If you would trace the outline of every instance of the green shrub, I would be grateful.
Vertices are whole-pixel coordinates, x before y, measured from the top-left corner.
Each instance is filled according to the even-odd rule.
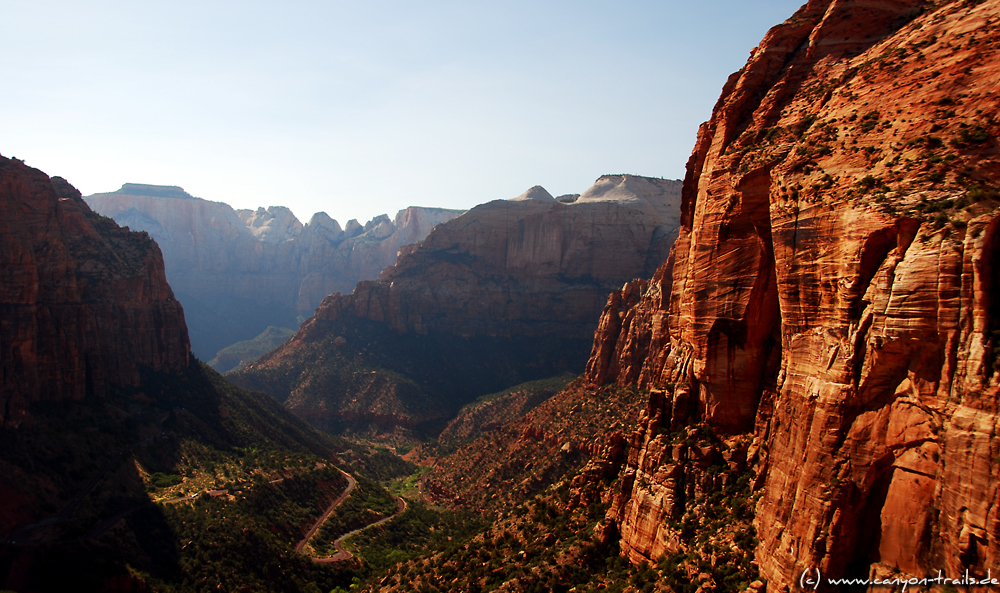
[[[971,127],[965,127],[959,130],[958,139],[962,144],[979,144],[987,142],[989,139],[989,135],[986,129],[980,125],[976,125]]]

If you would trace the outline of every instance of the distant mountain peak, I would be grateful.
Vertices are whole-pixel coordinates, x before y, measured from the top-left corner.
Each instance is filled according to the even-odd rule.
[[[124,183],[121,188],[114,193],[137,196],[142,196],[168,198],[194,199],[195,198],[178,186],[166,186],[146,184]]]
[[[275,244],[290,240],[301,233],[303,226],[299,220],[295,217],[291,210],[283,206],[269,206],[268,208],[258,207],[256,211],[245,209],[236,210],[236,214],[258,240],[268,243]]]
[[[679,204],[681,181],[676,181],[625,174],[603,175],[596,180],[594,185],[579,196],[575,203],[582,203],[598,201],[641,202],[647,201],[660,202],[668,195]]]
[[[512,199],[512,201],[526,201],[555,202],[555,198],[546,190],[542,186],[536,185],[529,189],[518,197]]]

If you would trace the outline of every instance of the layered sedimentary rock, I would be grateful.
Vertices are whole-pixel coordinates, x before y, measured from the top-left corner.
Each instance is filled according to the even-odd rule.
[[[138,386],[142,368],[167,371],[188,365],[190,349],[181,305],[174,297],[164,275],[161,253],[149,235],[124,231],[111,221],[92,212],[76,190],[63,179],[49,176],[18,161],[0,157],[0,274],[0,428],[19,425],[28,415],[28,407],[34,403],[99,397],[115,386]]]
[[[831,576],[899,571],[918,576],[984,574],[1000,557],[998,534],[997,345],[1000,311],[998,188],[1000,184],[996,82],[1000,77],[997,24],[1000,2],[846,2],[812,1],[767,34],[744,68],[729,79],[710,121],[702,126],[684,184],[681,233],[670,258],[650,281],[632,282],[608,300],[588,365],[589,380],[655,388],[664,393],[657,422],[673,429],[702,420],[721,432],[754,438],[746,453],[759,472],[757,560],[771,590],[791,585],[806,568]],[[636,563],[678,548],[664,522],[684,512],[685,473],[659,472],[672,462],[655,451],[657,434],[646,427],[637,434],[619,499],[611,517],[621,530],[623,548]]]
[[[559,202],[538,186],[514,200],[499,200],[482,205],[434,229],[423,242],[403,249],[397,262],[375,281],[360,282],[350,295],[331,294],[290,341],[233,378],[242,385],[268,391],[320,426],[337,431],[345,419],[406,427],[444,421],[476,397],[525,381],[579,369],[592,341],[595,322],[608,293],[630,277],[651,273],[668,252],[679,219],[679,182],[623,175],[601,177],[593,187],[570,203]]]
[[[498,200],[477,207],[458,218],[436,228],[423,242],[404,250],[395,266],[387,269],[376,282],[360,282],[352,294],[329,296],[316,313],[316,320],[331,320],[346,314],[386,323],[399,332],[443,332],[464,335],[523,337],[558,334],[568,338],[585,338],[593,333],[594,322],[610,288],[617,288],[624,280],[653,271],[668,252],[678,224],[679,182],[624,175],[603,177],[572,203],[559,203],[539,186],[512,200]]]
[[[334,292],[351,290],[359,280],[376,278],[380,271],[394,262],[400,247],[422,240],[436,224],[456,217],[461,211],[413,207],[400,211],[392,221],[385,214],[363,225],[352,219],[344,229],[324,212],[316,213],[305,226],[287,208],[279,206],[236,211],[227,204],[192,197],[179,187],[126,184],[119,191],[85,197],[94,210],[133,230],[146,230],[162,248],[169,280],[188,315],[194,352],[206,360],[233,343],[253,338],[270,326],[297,328],[297,318],[310,316],[325,296]]]

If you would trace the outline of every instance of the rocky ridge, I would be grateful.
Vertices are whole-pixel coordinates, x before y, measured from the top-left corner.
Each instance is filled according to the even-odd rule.
[[[623,433],[638,420],[645,400],[636,390],[609,386],[597,390],[589,389],[579,379],[514,420],[486,431],[477,439],[440,458],[420,457],[422,450],[414,451],[414,460],[426,465],[433,462],[434,470],[426,476],[426,495],[436,502],[479,510],[509,508],[523,502],[596,458],[610,470],[600,478],[609,477],[627,445]]]
[[[0,589],[15,591],[187,591],[194,582],[225,590],[303,591],[303,582],[327,591],[350,579],[293,554],[291,544],[342,489],[346,479],[327,462],[344,448],[291,415],[269,396],[240,390],[191,357],[182,309],[167,284],[161,252],[148,234],[120,228],[113,220],[94,213],[66,181],[26,166],[20,160],[0,158],[0,358],[0,571]],[[378,456],[355,445],[354,459],[376,465]]]
[[[743,444],[701,451],[723,467],[748,463],[757,470],[757,561],[769,591],[786,589],[805,569],[818,569],[826,576],[902,573],[917,576],[984,574],[997,560],[997,394],[997,274],[1000,168],[997,138],[1000,2],[849,2],[813,0],[767,35],[743,69],[729,79],[710,121],[702,126],[684,183],[681,233],[671,257],[649,281],[634,281],[609,297],[586,372],[591,383],[641,386],[662,400],[636,432],[609,520],[620,531],[622,549],[636,564],[680,549],[673,524],[686,513],[691,484],[706,484],[690,463],[693,452],[670,446],[670,432],[701,421]]]
[[[253,210],[235,210],[226,204],[193,197],[178,187],[126,184],[117,192],[89,195],[85,199],[94,210],[131,229],[147,231],[162,249],[169,279],[188,316],[194,352],[208,361],[220,350],[239,341],[252,339],[270,326],[297,328],[298,318],[310,316],[322,299],[333,292],[351,290],[359,280],[376,278],[380,271],[394,262],[400,247],[422,240],[435,225],[459,215],[460,211],[413,207],[398,212],[394,220],[383,214],[364,225],[353,219],[343,228],[323,211],[315,214],[304,226],[287,207],[275,206]]]

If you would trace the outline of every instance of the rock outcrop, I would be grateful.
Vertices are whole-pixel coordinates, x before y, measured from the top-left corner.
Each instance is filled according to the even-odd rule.
[[[396,264],[374,281],[360,282],[350,295],[331,294],[291,340],[232,378],[241,385],[267,391],[325,430],[339,431],[348,417],[355,427],[364,422],[409,427],[444,422],[477,396],[569,370],[579,372],[593,338],[594,324],[608,293],[630,277],[651,273],[666,255],[677,228],[680,182],[622,175],[602,177],[593,188],[571,203],[556,202],[543,188],[533,188],[520,198],[487,203],[435,228],[423,242],[403,249]]]
[[[194,198],[178,187],[126,184],[116,192],[90,195],[85,198],[94,210],[131,229],[147,231],[162,248],[169,280],[187,313],[194,353],[208,361],[220,350],[239,341],[250,340],[270,326],[296,328],[300,317],[308,317],[326,296],[334,292],[351,290],[359,280],[376,278],[379,272],[394,262],[400,247],[422,240],[435,225],[459,215],[460,211],[413,207],[400,211],[393,221],[383,214],[363,226],[352,219],[344,229],[324,212],[317,213],[303,226],[287,207],[275,206],[253,210],[234,210],[227,204]]]
[[[852,2],[813,0],[768,34],[743,69],[729,79],[710,121],[702,125],[684,184],[681,231],[672,255],[651,280],[631,282],[608,299],[587,368],[590,381],[653,388],[664,401],[634,440],[612,519],[621,531],[623,550],[636,562],[678,549],[667,521],[685,512],[685,484],[692,483],[653,429],[677,430],[702,420],[724,434],[753,438],[743,452],[758,471],[757,560],[769,591],[791,586],[806,568],[829,576],[901,573],[917,576],[983,574],[1000,559],[997,440],[1000,276],[995,262],[1000,256],[1000,152],[997,139],[1000,2]]]
[[[164,275],[161,253],[147,234],[131,233],[91,211],[75,188],[59,177],[51,178],[15,159],[0,159],[0,262],[0,428],[16,426],[27,418],[29,406],[39,402],[55,402],[103,396],[113,386],[137,386],[142,368],[168,372],[189,364],[190,349],[181,305],[174,297]]]

